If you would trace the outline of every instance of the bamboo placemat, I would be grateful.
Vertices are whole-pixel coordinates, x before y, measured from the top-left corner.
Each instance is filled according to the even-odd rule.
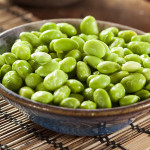
[[[113,149],[118,150],[150,150],[150,112],[141,116],[137,119],[131,124],[125,128],[119,131],[109,135],[100,136],[92,137],[80,137],[62,134],[51,131],[40,126],[34,123],[29,120],[20,112],[10,104],[9,104],[4,100],[0,98],[0,150],[55,150],[53,149],[60,150],[109,150]],[[16,6],[7,6],[0,3],[0,32],[18,25],[38,20],[38,19],[31,14],[32,13],[27,12]]]

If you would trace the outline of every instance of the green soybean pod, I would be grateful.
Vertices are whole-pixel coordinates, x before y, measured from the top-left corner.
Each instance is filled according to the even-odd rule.
[[[50,29],[52,30],[47,30],[43,32],[42,33],[39,38],[41,42],[45,44],[49,44],[52,40],[57,39],[59,39],[63,37],[62,33],[61,32],[61,31],[54,29]]]
[[[32,31],[30,32],[39,38],[41,34],[41,32],[37,31]]]
[[[37,53],[33,53],[31,56],[31,59],[35,60],[38,64],[43,65],[44,65],[50,62],[52,58],[51,57],[50,55],[44,52],[35,52]]]
[[[82,53],[83,51],[83,47],[85,43],[85,42],[81,37],[77,36],[73,36],[72,38],[71,36],[71,39],[77,42],[79,46],[78,48]]]
[[[0,55],[0,69],[5,63],[5,59],[3,55]]]
[[[124,52],[122,47],[114,47],[111,49],[111,53],[115,53],[116,54],[120,57],[124,57]]]
[[[45,87],[43,82],[41,82],[36,86],[36,90],[34,91],[48,91]]]
[[[120,31],[118,34],[118,38],[119,37],[124,39],[126,43],[129,43],[130,42],[132,37],[138,34],[134,31],[130,30],[122,30],[124,31]]]
[[[31,97],[31,100],[42,103],[47,104],[51,102],[52,102],[53,98],[53,96],[50,92],[44,91],[37,91],[39,92],[35,92]]]
[[[146,68],[150,68],[150,57],[142,59],[143,63],[143,66]]]
[[[57,52],[62,53],[63,52],[67,52],[74,49],[78,49],[79,46],[77,42],[71,39],[67,38],[63,38],[55,41],[53,47],[54,45],[54,50]]]
[[[25,86],[20,88],[18,93],[20,93],[18,94],[22,96],[30,99],[33,94],[34,94],[34,90],[29,87]]]
[[[129,72],[125,71],[118,71],[120,72],[116,72],[110,75],[111,83],[115,84],[119,83],[122,79],[123,78],[129,75]]]
[[[35,51],[36,52],[43,52],[48,53],[49,51],[48,47],[45,45],[41,45],[37,47]]]
[[[120,106],[124,106],[129,105],[136,103],[139,99],[140,98],[136,95],[128,95],[124,97],[119,100],[119,102]]]
[[[109,74],[113,73],[120,70],[121,66],[120,68],[120,65],[114,62],[109,61],[105,61],[100,63],[99,63],[97,67],[97,68],[100,73]]]
[[[25,60],[29,60],[29,59],[31,55],[31,49],[28,45],[23,42],[25,41],[20,41],[22,42],[17,42],[14,44],[13,45],[11,49],[11,52],[15,54],[18,59]]]
[[[110,77],[106,75],[99,75],[95,77],[96,78],[91,79],[89,83],[89,87],[95,90],[99,88],[103,88],[107,87],[110,83]]]
[[[83,109],[96,109],[96,103],[92,102],[94,101],[87,100],[87,101],[82,102],[80,108]]]
[[[21,40],[22,41],[26,41],[30,43],[33,47],[36,47],[40,45],[40,41],[39,38],[35,35],[29,32],[21,32],[21,34],[19,36]]]
[[[54,94],[54,98],[53,103],[57,105],[59,105],[62,100],[68,97],[69,97],[71,91],[69,87],[66,85],[65,85],[61,87],[56,90],[55,89],[53,96]]]
[[[107,45],[111,44],[112,40],[113,42],[114,36],[114,35],[112,31],[106,29],[104,30],[101,32],[100,32],[99,36],[100,40],[107,44]]]
[[[79,103],[83,102],[84,98],[81,94],[79,94],[75,93],[77,94],[73,93],[72,94],[71,93],[69,97],[72,97],[77,99],[81,102]]]
[[[84,88],[83,95],[85,99],[85,100],[89,100],[93,101],[94,100],[93,96],[94,90],[91,88],[86,88],[85,90]]]
[[[21,87],[23,83],[22,79],[18,74],[16,71],[11,71],[7,72],[4,76],[2,80],[2,85],[3,85],[7,88],[15,92],[17,92]]]
[[[83,84],[79,81],[74,79],[71,79],[67,81],[66,84],[71,90],[73,93],[79,93],[83,91],[84,89],[84,88]]]
[[[104,43],[98,40],[91,40],[89,41],[88,41],[85,43],[83,48],[84,52],[90,55],[97,56],[95,57],[101,58],[106,54],[106,50],[104,45],[102,44]]]
[[[133,73],[123,78],[120,83],[123,85],[126,91],[126,93],[131,93],[136,92],[142,89],[144,86],[146,82],[146,80],[145,76],[140,73]]]
[[[124,47],[125,42],[123,38],[115,37],[114,37],[113,41],[109,46],[110,48],[117,47]]]
[[[134,61],[139,63],[142,64],[142,61],[140,56],[136,54],[130,54],[126,56],[125,55],[125,60],[128,61]]]
[[[117,103],[121,98],[125,96],[125,89],[121,83],[119,83],[115,85],[110,89],[109,94],[112,102]]]
[[[98,108],[111,108],[112,106],[112,104],[109,96],[107,92],[106,91],[106,90],[100,88],[96,90],[95,90],[93,95],[94,97],[94,101],[97,105]]]
[[[96,69],[97,69],[97,65],[101,62],[103,61],[103,60],[95,56],[85,56],[83,60],[83,61],[89,65],[90,66]]]
[[[67,73],[73,71],[75,69],[76,65],[76,59],[72,57],[69,57],[65,58],[61,61],[59,63],[61,71],[62,70]]]
[[[25,83],[28,87],[35,88],[36,88],[36,87],[39,83],[43,81],[43,80],[38,74],[34,73],[32,73],[28,74],[25,78]]]
[[[124,56],[131,54],[133,54],[133,53],[130,49],[126,48],[123,49],[124,52]]]
[[[135,95],[139,96],[140,98],[140,100],[145,100],[149,98],[150,96],[150,92],[147,90],[142,89],[142,90],[136,92]]]
[[[109,53],[107,54],[102,58],[106,61],[110,61],[117,62],[118,61],[118,57],[119,57],[117,54],[113,53]]]
[[[12,70],[17,71],[18,75],[19,74],[24,80],[25,78],[28,74],[32,73],[33,69],[32,71],[31,65],[26,61],[24,60],[18,60],[14,62],[12,66]]]
[[[57,23],[57,25],[59,28],[61,32],[66,34],[70,37],[71,37],[77,34],[77,32],[76,28],[72,25],[68,23]]]
[[[146,42],[135,41],[131,42],[127,45],[127,48],[131,49],[132,52],[136,54],[142,55],[143,54],[150,54],[150,43]]]
[[[99,31],[98,28],[97,23],[94,17],[90,16],[86,16],[81,22],[80,25],[80,29],[82,33],[89,35],[97,35]]]
[[[60,67],[60,66],[58,62],[54,60],[52,60],[52,61],[44,65],[38,67],[35,71],[35,73],[36,73],[41,76],[44,77],[56,70],[61,68]]]
[[[9,52],[5,53],[2,55],[4,57],[6,64],[11,65],[17,60],[16,55],[12,53],[7,53]]]
[[[137,62],[133,61],[127,61],[126,63],[122,65],[122,71],[135,72],[141,69],[141,64]]]
[[[4,64],[1,68],[1,76],[0,74],[1,78],[3,78],[6,73],[12,70],[12,69],[11,65]]]
[[[61,70],[56,70],[46,76],[44,79],[44,85],[46,88],[47,89],[51,91],[55,91],[56,89],[60,87],[67,82],[68,77],[66,73],[65,73]]]
[[[137,35],[132,37],[131,41],[138,41],[149,42],[150,44],[150,34],[146,34],[142,35]]]
[[[80,51],[75,49],[76,50],[72,50],[68,52],[65,56],[65,58],[68,57],[72,57],[76,59],[76,61],[80,61],[82,59],[81,56],[81,52]]]
[[[85,62],[79,61],[77,63],[76,72],[77,76],[80,81],[86,81],[87,78],[91,75],[91,71],[87,64]]]
[[[78,108],[80,107],[80,101],[78,99],[70,97],[64,99],[60,102],[60,106],[70,108],[75,108],[73,109]]]
[[[51,30],[54,29],[59,30],[59,27],[55,24],[57,23],[50,22],[46,22],[48,23],[43,24],[40,29],[40,32],[43,32],[47,30]]]

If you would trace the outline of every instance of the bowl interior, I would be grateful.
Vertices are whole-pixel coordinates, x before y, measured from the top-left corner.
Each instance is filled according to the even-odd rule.
[[[110,117],[116,115],[118,116],[123,115],[137,113],[144,111],[147,111],[150,107],[150,99],[131,105],[122,107],[118,107],[109,109],[100,109],[92,110],[74,109],[64,108],[56,106],[42,104],[37,102],[34,102],[26,98],[24,98],[13,92],[4,87],[1,83],[0,85],[0,93],[5,97],[9,99],[14,102],[29,108],[34,109],[48,113],[52,113],[56,114],[69,116],[92,117],[100,117],[105,116]],[[7,52],[11,50],[11,47],[14,42],[19,36],[20,33],[24,31],[33,31],[39,30],[40,26],[47,22],[54,22],[56,23],[61,22],[65,22],[70,23],[76,27],[78,31],[78,33],[80,33],[79,24],[80,26],[81,19],[54,19],[52,20],[45,20],[31,23],[17,27],[14,28],[4,32],[0,35],[0,54]],[[119,28],[121,30],[126,29],[130,29],[135,31],[139,34],[143,34],[145,33],[141,31],[133,28],[117,24],[103,21],[97,21],[98,25],[100,31],[106,28],[114,26]]]

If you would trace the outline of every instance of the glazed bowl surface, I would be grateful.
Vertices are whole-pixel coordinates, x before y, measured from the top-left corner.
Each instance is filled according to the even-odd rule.
[[[74,135],[81,136],[93,136],[112,133],[130,124],[137,116],[150,110],[150,99],[145,100],[132,105],[107,109],[86,110],[80,109],[74,109],[66,108],[50,105],[38,103],[22,97],[6,88],[0,83],[0,93],[2,97],[10,103],[21,111],[26,116],[32,121],[44,127],[57,132]],[[12,29],[6,31],[0,34],[0,54],[10,51],[13,43],[18,38],[20,33],[24,31],[28,31],[39,30],[40,26],[47,22],[54,22],[56,23],[61,22],[65,22],[70,23],[76,27],[79,33],[79,25],[82,19],[56,19],[52,20],[45,20],[31,23],[16,27]],[[135,31],[139,34],[145,34],[142,31],[129,27],[113,23],[102,21],[97,21],[98,25],[100,31],[106,28],[114,26],[119,28],[120,30],[127,29],[131,29]]]

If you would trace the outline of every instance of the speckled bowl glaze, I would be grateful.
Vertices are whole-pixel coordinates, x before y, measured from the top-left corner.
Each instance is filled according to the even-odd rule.
[[[93,136],[111,133],[123,128],[128,125],[139,115],[145,112],[150,110],[150,99],[145,100],[141,102],[129,106],[119,107],[108,109],[85,110],[81,109],[72,109],[55,106],[42,104],[37,102],[34,102],[26,98],[24,98],[13,92],[9,90],[0,84],[0,92],[2,97],[17,108],[22,112],[32,121],[44,127],[57,132],[74,135],[81,136]],[[14,28],[4,32],[0,36],[0,51],[2,55],[2,53],[10,51],[11,46],[14,42],[19,36],[20,32],[25,31],[29,31],[38,30],[42,24],[50,21],[55,22],[67,22],[72,24],[77,27],[79,32],[79,25],[82,19],[57,19],[55,20],[47,20],[36,22],[31,23]],[[121,29],[131,29],[135,31],[139,34],[143,34],[144,32],[125,26],[113,23],[101,21],[97,21],[100,30],[104,29],[108,27],[115,26]]]

